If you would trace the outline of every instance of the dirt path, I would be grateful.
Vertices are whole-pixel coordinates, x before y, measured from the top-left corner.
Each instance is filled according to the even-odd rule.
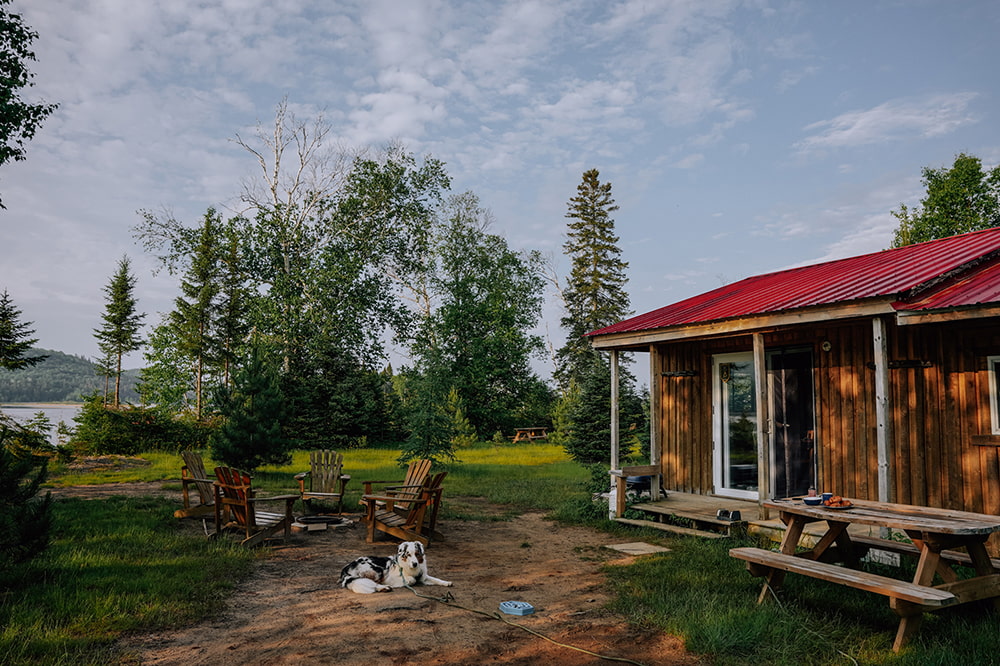
[[[419,597],[404,588],[386,594],[358,595],[337,586],[340,567],[361,554],[393,554],[394,543],[367,545],[362,526],[295,534],[289,543],[273,545],[273,555],[257,564],[255,572],[234,591],[222,614],[186,629],[131,637],[125,649],[142,665],[249,663],[266,665],[307,663],[356,665],[409,664],[478,664],[569,665],[622,663],[591,656],[550,642],[491,617],[504,600],[528,601],[537,612],[521,617],[500,614],[503,618],[540,632],[554,640],[605,655],[650,665],[697,664],[699,660],[685,652],[679,640],[663,633],[638,631],[602,608],[608,600],[600,570],[602,564],[629,561],[629,557],[602,547],[624,541],[584,528],[558,526],[537,514],[526,514],[507,522],[444,521],[442,528],[448,539],[433,543],[427,552],[431,574],[454,582],[454,587],[417,587],[418,592],[433,597],[452,595],[452,603],[483,613],[479,613]],[[155,490],[156,484],[117,484],[116,488],[85,491],[84,496],[132,493],[164,494]],[[473,499],[455,498],[454,502],[476,503]],[[79,494],[62,489],[53,495]]]

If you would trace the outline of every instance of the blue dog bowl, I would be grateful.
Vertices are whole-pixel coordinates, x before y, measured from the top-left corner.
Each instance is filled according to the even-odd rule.
[[[534,610],[533,606],[527,602],[515,601],[506,601],[500,603],[500,610],[507,614],[524,616],[523,615],[533,614]]]

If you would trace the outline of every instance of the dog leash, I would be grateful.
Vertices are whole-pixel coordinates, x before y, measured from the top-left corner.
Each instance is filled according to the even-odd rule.
[[[637,666],[646,666],[645,664],[627,658],[608,656],[575,646],[559,642],[531,628],[511,621],[505,618],[498,612],[491,613],[478,609],[465,606],[454,602],[454,597],[449,590],[444,597],[438,597],[422,594],[418,592],[404,580],[404,586],[412,592],[415,596],[426,599],[436,601],[445,605],[475,613],[490,618],[498,620],[513,627],[516,627],[558,646],[577,651],[605,660],[627,663]]]

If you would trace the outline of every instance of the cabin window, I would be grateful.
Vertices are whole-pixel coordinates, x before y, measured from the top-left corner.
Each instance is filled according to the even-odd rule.
[[[991,356],[987,358],[987,364],[989,379],[989,387],[992,435],[1000,435],[1000,356]]]

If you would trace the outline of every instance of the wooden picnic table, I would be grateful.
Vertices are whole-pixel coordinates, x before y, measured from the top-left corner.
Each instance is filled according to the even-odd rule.
[[[890,597],[890,607],[901,617],[893,647],[898,652],[919,628],[923,613],[987,598],[1000,610],[1000,571],[986,550],[985,543],[991,534],[1000,530],[1000,516],[908,505],[852,500],[850,507],[843,509],[806,505],[797,497],[763,502],[764,506],[778,511],[786,530],[779,552],[756,548],[734,548],[729,554],[745,561],[751,574],[767,579],[757,601],[763,602],[769,591],[780,588],[786,572],[794,572]],[[856,570],[859,559],[870,547],[919,557],[915,575],[909,582]],[[912,540],[913,545],[870,537],[852,537],[847,529],[851,524],[900,530]],[[812,550],[795,552],[806,524],[825,520],[828,528]],[[976,572],[973,577],[961,580],[954,569],[956,565],[970,566]]]
[[[515,428],[515,435],[513,439],[513,443],[526,440],[531,441],[538,439],[547,439],[547,427],[529,427],[527,428]]]

